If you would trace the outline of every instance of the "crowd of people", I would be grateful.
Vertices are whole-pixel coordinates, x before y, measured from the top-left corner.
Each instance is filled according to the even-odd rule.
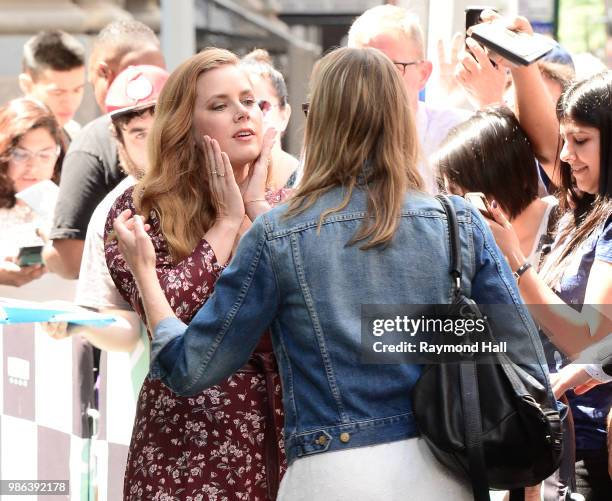
[[[311,77],[303,146],[298,158],[283,150],[282,137],[292,117],[286,82],[267,52],[259,48],[241,58],[224,48],[205,48],[168,74],[156,33],[137,21],[115,21],[98,33],[87,62],[80,42],[64,32],[41,32],[25,44],[20,85],[24,95],[0,107],[0,285],[22,288],[49,272],[77,282],[75,305],[116,317],[106,328],[53,322],[43,327],[54,338],[81,335],[99,350],[132,352],[144,334],[150,342],[150,369],[138,396],[124,482],[124,499],[231,500],[329,500],[472,499],[471,483],[442,466],[418,431],[411,395],[424,367],[408,363],[366,364],[362,362],[362,305],[449,304],[456,284],[451,274],[450,220],[435,194],[448,193],[457,216],[462,256],[462,291],[478,304],[507,305],[499,340],[509,342],[512,361],[549,393],[563,419],[563,453],[557,472],[520,492],[527,500],[610,499],[612,478],[612,72],[602,71],[577,79],[571,55],[558,45],[538,63],[515,67],[468,36],[454,47],[453,73],[436,72],[446,93],[427,103],[421,101],[435,63],[427,59],[419,19],[404,8],[386,5],[368,9],[352,23],[346,47],[330,51],[317,62]],[[80,129],[73,119],[82,99],[86,72],[103,115]],[[486,9],[480,20],[530,35],[533,29],[525,18],[505,19]],[[22,248],[42,247],[40,261],[24,262]],[[29,201],[49,197],[56,201],[45,215]],[[525,346],[532,346],[533,360],[523,358]]]

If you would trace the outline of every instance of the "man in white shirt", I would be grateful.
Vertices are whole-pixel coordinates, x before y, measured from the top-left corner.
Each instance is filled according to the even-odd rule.
[[[424,36],[417,16],[403,8],[391,5],[380,5],[367,10],[355,20],[348,33],[348,47],[369,47],[379,49],[392,60],[403,80],[409,96],[411,106],[415,113],[415,122],[421,146],[422,160],[419,164],[419,169],[424,179],[426,188],[431,192],[436,192],[435,174],[427,164],[427,160],[437,149],[452,127],[468,118],[468,113],[460,110],[437,108],[419,101],[419,93],[425,86],[432,72],[432,63],[425,57]]]

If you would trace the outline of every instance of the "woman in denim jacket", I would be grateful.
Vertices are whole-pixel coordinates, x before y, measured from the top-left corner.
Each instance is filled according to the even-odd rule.
[[[361,307],[367,304],[448,304],[451,299],[447,218],[439,202],[422,191],[422,181],[417,170],[417,138],[404,87],[394,65],[381,53],[373,49],[339,49],[322,58],[313,72],[311,101],[306,125],[304,177],[291,202],[269,211],[263,196],[245,197],[245,211],[251,216],[262,213],[242,240],[231,263],[218,280],[214,294],[188,326],[177,320],[160,290],[154,270],[154,254],[141,217],[125,212],[114,222],[121,248],[137,280],[154,336],[151,373],[179,393],[191,395],[222,379],[242,366],[267,328],[271,328],[283,386],[285,417],[285,446],[290,467],[281,485],[279,499],[329,500],[418,499],[471,499],[470,487],[437,464],[419,436],[412,412],[411,391],[421,372],[418,364],[364,364],[361,360]],[[453,198],[460,228],[466,292],[478,303],[507,304],[502,341],[509,340],[509,354],[550,390],[536,329],[520,300],[511,272],[480,215],[457,197]],[[266,172],[254,172],[249,191],[263,193]],[[535,352],[536,363],[526,364],[524,354]],[[224,174],[222,164],[214,169]]]

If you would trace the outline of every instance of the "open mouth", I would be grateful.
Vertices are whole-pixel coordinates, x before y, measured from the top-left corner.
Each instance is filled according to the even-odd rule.
[[[244,129],[242,130],[241,130],[235,134],[234,134],[233,138],[238,139],[248,139],[255,136],[254,130],[250,129]]]

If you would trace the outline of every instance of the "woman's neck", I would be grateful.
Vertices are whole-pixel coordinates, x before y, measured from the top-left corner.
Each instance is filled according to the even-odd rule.
[[[235,179],[237,184],[240,184],[245,181],[248,175],[249,171],[250,164],[246,163],[248,164],[240,165],[235,165],[237,166],[232,165],[232,167],[234,174]]]
[[[279,144],[278,148],[275,146],[272,151],[272,161],[271,165],[273,170],[269,178],[270,184],[272,189],[275,190],[285,187],[292,174],[299,167],[299,161],[290,154],[281,149]]]

